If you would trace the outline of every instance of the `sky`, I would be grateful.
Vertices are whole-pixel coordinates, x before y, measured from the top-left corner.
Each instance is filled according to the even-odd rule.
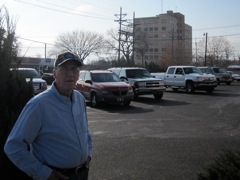
[[[122,13],[126,14],[125,19],[133,19],[133,13],[136,18],[145,17],[152,17],[164,13],[170,10],[181,13],[185,16],[185,23],[192,26],[193,50],[195,43],[205,38],[203,34],[208,32],[208,38],[216,36],[222,36],[228,40],[234,48],[234,53],[240,56],[240,15],[239,10],[240,4],[240,0],[0,0],[0,7],[5,6],[12,18],[16,19],[16,33],[21,43],[21,54],[27,57],[45,57],[45,44],[46,46],[46,51],[50,50],[53,45],[56,38],[62,33],[71,32],[75,30],[82,30],[91,31],[106,35],[107,31],[111,29],[118,29],[119,25],[116,21],[120,12],[120,8],[122,8]]]

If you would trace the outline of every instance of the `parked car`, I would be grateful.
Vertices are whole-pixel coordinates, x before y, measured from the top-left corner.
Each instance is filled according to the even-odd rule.
[[[18,71],[16,72],[24,76],[27,82],[30,81],[32,81],[33,86],[34,90],[34,94],[38,94],[46,90],[47,89],[47,85],[46,81],[42,79],[39,73],[33,68],[12,68],[9,70],[14,71]]]
[[[236,73],[232,71],[227,71],[232,77],[233,82],[234,80],[239,81],[240,81],[240,74]]]
[[[169,66],[166,72],[167,73],[152,73],[153,76],[163,79],[166,87],[171,88],[176,91],[179,89],[185,89],[187,93],[194,93],[196,89],[197,90],[202,90],[207,92],[208,93],[212,93],[217,86],[217,83],[215,75],[209,74],[203,74],[197,67],[193,66]]]
[[[156,100],[161,100],[163,96],[164,91],[166,90],[163,79],[154,78],[149,72],[148,70],[144,68],[132,67],[124,67],[126,68],[118,67],[108,69],[110,70],[118,75],[122,81],[125,81],[131,85],[133,89],[134,93],[134,98],[136,99],[139,95],[143,95],[152,94]]]
[[[202,72],[203,73],[207,74],[211,74],[215,75],[219,86],[220,83],[226,83],[226,85],[230,85],[232,81],[232,79],[231,75],[227,72],[226,71],[224,68],[216,67],[198,67]]]
[[[47,82],[47,85],[51,85],[55,79],[54,80],[53,73],[43,73],[42,78],[44,80]]]
[[[124,82],[122,82],[118,76],[114,73],[110,71],[106,70],[93,70],[89,71],[85,70],[84,71],[80,71],[79,78],[79,79],[76,84],[76,88],[78,91],[82,93],[86,100],[90,102],[93,108],[98,106],[102,104],[100,103],[116,103],[121,104],[127,106],[129,105],[134,97],[133,91],[132,87],[128,84]]]

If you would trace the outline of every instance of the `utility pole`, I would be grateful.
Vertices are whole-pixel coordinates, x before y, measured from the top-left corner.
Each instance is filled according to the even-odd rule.
[[[203,34],[205,35],[203,36],[206,36],[205,49],[205,57],[204,66],[206,66],[207,54],[207,43],[208,33],[207,32]]]
[[[122,22],[124,22],[128,20],[123,20],[123,18],[128,14],[122,14],[122,7],[120,7],[120,14],[115,14],[115,16],[119,19],[114,21],[119,23],[119,37],[118,42],[119,40],[118,56],[118,61],[120,58],[120,47],[121,49],[120,45],[121,41],[122,29],[121,31],[122,26]]]
[[[196,51],[198,51],[197,47],[197,43],[195,38],[195,42],[196,54],[196,66],[197,64],[197,56],[198,52]]]
[[[172,50],[171,55],[172,62],[174,62],[174,58],[176,55],[176,51],[174,51],[175,48],[174,43],[174,39],[178,36],[174,34],[176,33],[174,27],[172,27],[172,29],[170,33],[171,41],[172,41],[171,44],[172,45],[171,49],[172,47],[171,52]],[[175,63],[177,63],[176,61]]]
[[[135,11],[133,14],[133,52],[132,59],[134,63],[135,49]]]

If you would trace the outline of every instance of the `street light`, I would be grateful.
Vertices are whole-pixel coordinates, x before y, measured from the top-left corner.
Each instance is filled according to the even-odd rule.
[[[204,66],[206,66],[207,52],[207,39],[208,33],[207,32],[202,35],[206,36],[205,47],[205,59]]]

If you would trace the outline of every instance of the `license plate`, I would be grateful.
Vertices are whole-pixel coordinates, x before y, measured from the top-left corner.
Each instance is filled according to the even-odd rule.
[[[117,97],[117,102],[123,102],[124,98],[120,97],[118,99]]]
[[[39,85],[34,85],[33,88],[34,86],[34,90],[38,90],[39,89]]]

